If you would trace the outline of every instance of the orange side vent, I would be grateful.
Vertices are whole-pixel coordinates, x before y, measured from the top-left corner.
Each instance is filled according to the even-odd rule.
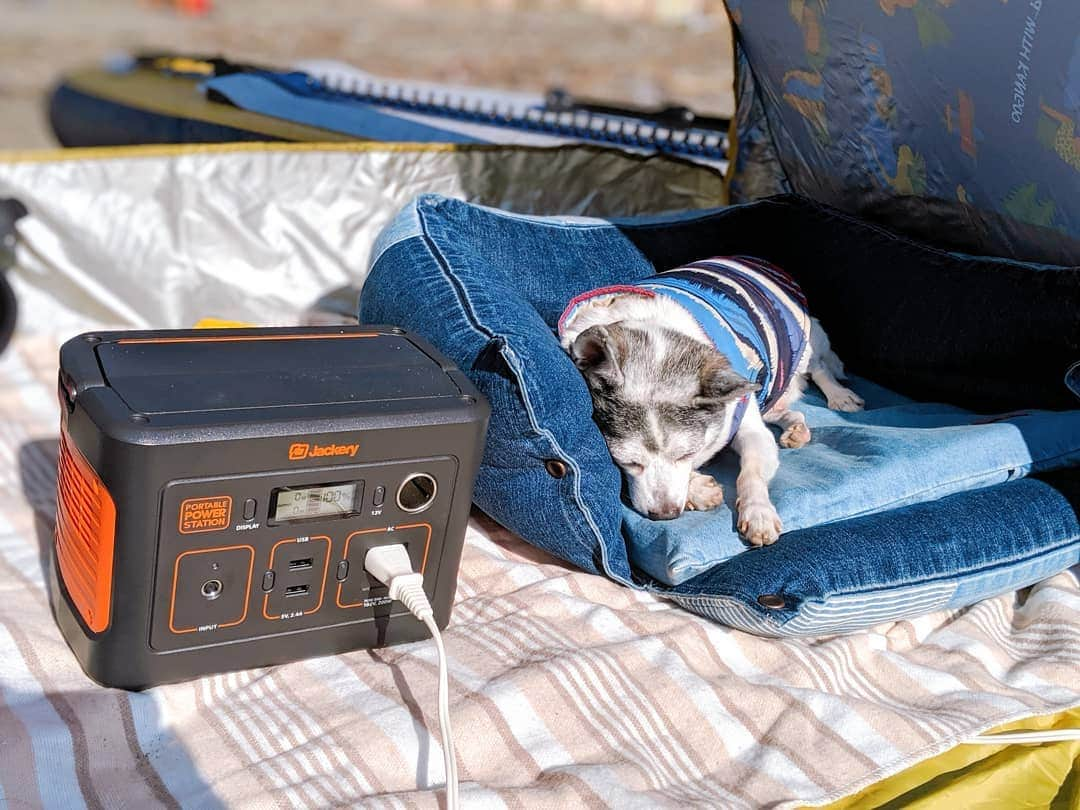
[[[59,448],[57,514],[55,544],[57,564],[62,582],[86,624],[94,632],[102,632],[109,625],[110,613],[116,511],[113,500],[94,470],[73,444],[66,431],[62,428]]]

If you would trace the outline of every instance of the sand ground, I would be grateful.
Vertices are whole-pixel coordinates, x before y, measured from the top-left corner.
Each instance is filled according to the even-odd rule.
[[[309,57],[340,58],[382,75],[531,90],[562,86],[581,96],[650,104],[671,100],[705,113],[730,115],[733,106],[730,37],[724,15],[712,12],[659,22],[622,14],[609,3],[606,12],[576,10],[547,0],[441,0],[420,0],[335,2],[330,0],[217,0],[209,17],[189,18],[142,0],[0,0],[0,149],[49,147],[55,145],[42,111],[48,88],[67,70],[122,52],[158,49],[217,55],[280,66]]]

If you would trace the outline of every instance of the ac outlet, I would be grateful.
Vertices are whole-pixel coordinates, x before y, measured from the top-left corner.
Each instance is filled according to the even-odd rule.
[[[405,546],[415,572],[425,573],[432,531],[431,526],[425,522],[394,527],[357,531],[347,537],[341,559],[348,564],[348,576],[337,584],[336,607],[345,610],[370,607],[372,600],[378,600],[388,594],[387,587],[369,574],[364,567],[366,555],[373,547],[400,544]]]

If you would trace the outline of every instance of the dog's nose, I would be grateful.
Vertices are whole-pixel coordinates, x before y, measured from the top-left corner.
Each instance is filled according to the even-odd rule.
[[[676,518],[680,516],[682,510],[676,505],[670,505],[653,510],[649,510],[648,515],[652,520],[668,520]]]

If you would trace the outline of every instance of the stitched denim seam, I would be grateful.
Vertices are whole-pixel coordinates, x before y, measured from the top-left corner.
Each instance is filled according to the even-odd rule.
[[[564,451],[550,430],[545,427],[541,427],[538,421],[529,395],[524,385],[524,380],[519,359],[510,347],[509,341],[505,348],[505,356],[514,372],[529,419],[535,430],[547,438],[551,446],[563,461],[570,464],[573,474],[573,499],[592,530],[599,547],[601,559],[605,572],[613,579],[624,584],[633,585],[629,581],[615,575],[609,566],[606,547],[602,535],[591,513],[585,504],[580,489],[582,476],[580,466],[575,458]],[[581,542],[582,546],[593,552],[595,547],[587,542]],[[575,520],[571,525],[577,525]],[[579,541],[584,540],[579,536]]]
[[[466,313],[472,329],[489,338],[500,337],[504,340],[504,346],[500,351],[514,374],[520,395],[533,430],[545,437],[561,460],[570,465],[574,475],[573,488],[574,500],[594,535],[598,545],[604,570],[614,580],[637,588],[632,582],[615,575],[608,564],[607,551],[602,535],[589,509],[585,504],[580,492],[581,470],[575,458],[566,453],[549,430],[540,426],[522,375],[519,359],[510,347],[507,336],[494,333],[480,321],[462,283],[450,269],[450,265],[429,232],[426,216],[422,207],[418,206],[417,210],[426,245],[443,274],[455,289],[462,309]],[[577,541],[591,553],[595,548],[578,534]],[[574,526],[576,535],[576,520],[570,523]]]
[[[778,631],[798,614],[798,610],[772,611],[768,612],[753,600],[748,600],[742,596],[728,593],[714,594],[700,594],[691,596],[675,593],[669,593],[666,598],[679,603],[685,603],[690,606],[718,607],[733,602],[736,606],[747,610]]]
[[[614,227],[610,221],[606,220],[591,223],[579,222],[556,222],[554,216],[541,216],[517,214],[483,206],[476,206],[481,208],[487,213],[495,217],[519,222],[523,220],[535,225],[553,229],[578,230],[596,230]]]
[[[1068,549],[1073,546],[1080,548],[1080,536],[1075,536],[1049,547],[1043,547],[1037,550],[1019,554],[1003,559],[995,560],[991,565],[980,567],[971,566],[959,570],[948,575],[942,574],[935,577],[920,577],[918,584],[926,584],[964,579],[992,572],[996,570],[1031,561],[1055,552]],[[875,592],[909,586],[916,583],[895,583],[891,585],[878,586],[868,590],[860,590],[838,591],[824,598],[870,594]]]
[[[900,505],[917,505],[934,501],[967,490],[951,488],[973,481],[1028,466],[1028,471],[1021,476],[1007,478],[1009,482],[1047,471],[1042,467],[1071,456],[1080,455],[1080,447],[1076,447],[1062,453],[1031,459],[1025,463],[1005,464],[999,467],[938,483],[934,486],[907,494],[884,503],[858,512],[847,513],[807,526],[795,525],[794,531],[808,530],[849,520],[865,517],[890,511]],[[691,562],[681,568],[690,567],[694,572],[691,577],[701,574],[738,556],[710,561],[697,554]],[[920,500],[926,496],[942,489],[951,489],[939,498]]]
[[[1026,464],[1016,464],[1008,465],[944,482],[933,487],[917,491],[865,510],[853,513],[847,513],[825,521],[808,526],[801,526],[793,530],[808,530],[849,520],[865,517],[890,511],[898,505],[915,505],[932,502],[940,498],[925,500],[916,500],[943,488],[951,488],[963,483],[1025,466],[1034,467],[1052,463],[1060,459],[1079,454],[1080,447],[1053,456],[1032,459]],[[694,577],[738,556],[731,557],[720,560],[709,561],[697,556],[698,564],[690,563],[688,567],[694,568]],[[958,494],[964,490],[953,490],[940,497]],[[1033,473],[1029,470],[1023,477],[1027,477]],[[1009,481],[1018,480],[1010,477]]]
[[[807,624],[804,629],[785,631],[788,624],[806,615],[801,608],[810,603],[809,599],[801,601],[797,607],[777,610],[767,610],[761,607],[754,598],[727,593],[715,595],[702,594],[691,596],[671,594],[669,599],[692,609],[704,610],[734,603],[744,609],[779,634],[802,637],[811,636],[816,632],[814,624]],[[950,597],[946,595],[944,599],[938,599],[936,606],[927,610],[920,608],[920,613],[924,613],[944,609]],[[833,596],[812,600],[815,605],[828,605]],[[864,627],[845,630],[827,630],[821,632],[853,632]],[[952,594],[957,589],[953,587]],[[736,629],[746,629],[744,626]]]
[[[476,206],[494,217],[516,221],[524,221],[544,228],[574,230],[601,230],[611,228],[617,229],[621,226],[628,227],[655,228],[704,220],[721,213],[731,206],[712,207],[703,211],[678,212],[598,218],[598,222],[574,222],[556,221],[558,216],[518,214],[484,206]],[[453,198],[443,198],[456,202],[461,202]]]
[[[802,527],[797,530],[810,529],[851,519],[855,519],[881,513],[892,510],[897,504],[914,505],[932,502],[941,498],[932,498],[928,500],[910,501],[914,498],[921,498],[943,488],[949,488],[982,478],[1027,466],[1033,469],[1037,465],[1053,464],[1057,460],[1080,454],[1079,447],[1054,456],[1032,459],[1025,464],[1007,465],[939,483],[935,486],[914,492],[902,497],[896,498],[886,503],[857,512],[844,515],[824,522]],[[954,490],[940,497],[946,497],[969,490]],[[1030,470],[1018,478],[1025,478],[1032,474]],[[1007,481],[1019,480],[1011,477]],[[1039,469],[1035,473],[1047,471]]]
[[[1080,547],[1080,536],[1075,536],[1053,546],[995,561],[992,565],[981,567],[970,567],[948,574],[943,574],[933,577],[920,577],[916,580],[897,580],[887,583],[882,583],[867,589],[838,591],[808,600],[823,604],[834,598],[848,596],[861,596],[953,580],[957,580],[957,587],[964,580],[1010,566],[1034,560],[1047,555],[1076,546]],[[681,599],[696,600],[708,602],[713,599],[733,598],[754,609],[753,601],[743,594],[726,591],[718,594],[701,593],[687,594],[674,593],[670,594]],[[792,616],[797,614],[798,610],[786,611]]]
[[[467,316],[471,329],[488,340],[497,337],[484,327],[476,318],[467,291],[454,274],[450,272],[448,263],[428,231],[426,219],[422,208],[417,205],[417,211],[425,246],[439,267],[440,271],[452,288],[459,301],[459,307]]]
[[[373,252],[368,261],[368,268],[369,272],[381,259],[389,250],[404,242],[417,238],[418,234],[412,233],[408,233],[395,240],[388,243],[379,245],[379,250],[377,253]]]

